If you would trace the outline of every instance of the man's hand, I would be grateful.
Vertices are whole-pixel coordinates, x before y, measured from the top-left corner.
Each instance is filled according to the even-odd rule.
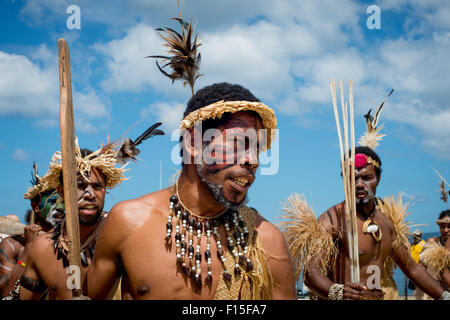
[[[35,224],[31,224],[33,225],[28,225],[24,227],[24,234],[26,242],[26,244],[30,244],[39,234],[40,231],[42,231],[42,229],[39,225]]]
[[[382,300],[384,296],[384,294],[381,290],[373,289],[368,289],[365,285],[361,285],[354,283],[348,282],[344,284],[344,300]]]

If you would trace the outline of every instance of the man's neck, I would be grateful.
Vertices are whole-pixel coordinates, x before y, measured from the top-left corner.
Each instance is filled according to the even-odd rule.
[[[356,205],[357,209],[357,213],[361,215],[362,217],[366,219],[369,218],[374,211],[375,209],[375,198],[374,198],[365,203],[361,203]]]
[[[80,224],[80,242],[81,244],[86,241],[86,240],[97,228],[99,224],[101,217],[102,216],[100,216],[96,224],[87,226],[85,225]]]
[[[216,215],[225,210],[223,206],[216,201],[206,185],[201,181],[194,167],[184,169],[178,180],[178,195],[181,201],[187,210],[197,215],[207,217]]]

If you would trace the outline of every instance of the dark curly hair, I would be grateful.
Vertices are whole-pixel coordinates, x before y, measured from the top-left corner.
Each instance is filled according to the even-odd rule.
[[[377,177],[380,177],[381,175],[382,170],[381,167],[382,163],[381,160],[377,154],[370,148],[366,146],[358,146],[356,147],[355,148],[355,154],[363,154],[371,158],[376,161],[380,164],[380,167],[376,167],[374,166],[376,173]]]
[[[255,102],[260,102],[249,90],[245,88],[240,85],[223,82],[224,83],[216,83],[205,87],[197,91],[195,95],[191,97],[187,104],[186,108],[183,115],[183,118],[187,116],[190,113],[205,106],[209,105],[213,103],[221,100],[228,101],[236,101],[241,100]]]
[[[439,218],[437,219],[442,219],[447,216],[449,216],[450,218],[450,210],[445,210],[443,211],[439,214]]]

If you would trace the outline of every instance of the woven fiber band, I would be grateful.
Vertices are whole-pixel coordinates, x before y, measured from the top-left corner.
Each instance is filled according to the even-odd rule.
[[[263,127],[267,130],[267,149],[270,149],[272,139],[272,133],[274,138],[275,136],[275,131],[271,131],[276,129],[277,121],[274,112],[271,108],[260,102],[238,101],[225,101],[221,100],[207,106],[203,107],[188,114],[180,123],[180,130],[187,130],[194,126],[194,122],[200,122],[209,119],[221,118],[224,113],[233,113],[241,111],[254,111],[258,113],[262,120]],[[263,145],[263,150],[265,149]]]

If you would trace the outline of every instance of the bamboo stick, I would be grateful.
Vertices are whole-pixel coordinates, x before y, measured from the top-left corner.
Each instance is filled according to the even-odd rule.
[[[353,87],[353,82],[351,79],[349,82],[349,93],[350,115],[351,142],[350,167],[349,169],[351,174],[351,191],[350,189],[351,198],[350,202],[351,208],[350,214],[351,214],[353,225],[352,224],[353,243],[354,273],[355,277],[352,282],[358,283],[360,282],[359,263],[358,234],[357,227],[356,204],[355,167],[355,139],[354,116],[354,110]]]
[[[349,85],[350,113],[350,147],[349,144],[349,114],[348,105],[344,98],[344,93],[342,80],[339,81],[342,119],[342,127],[341,129],[339,113],[337,106],[337,100],[335,83],[332,79],[330,83],[333,105],[340,148],[340,155],[345,197],[345,205],[346,225],[350,264],[350,271],[351,281],[358,284],[360,281],[358,247],[358,239],[356,213],[355,184],[354,159],[355,149],[354,118],[353,91],[353,84],[351,80]]]

